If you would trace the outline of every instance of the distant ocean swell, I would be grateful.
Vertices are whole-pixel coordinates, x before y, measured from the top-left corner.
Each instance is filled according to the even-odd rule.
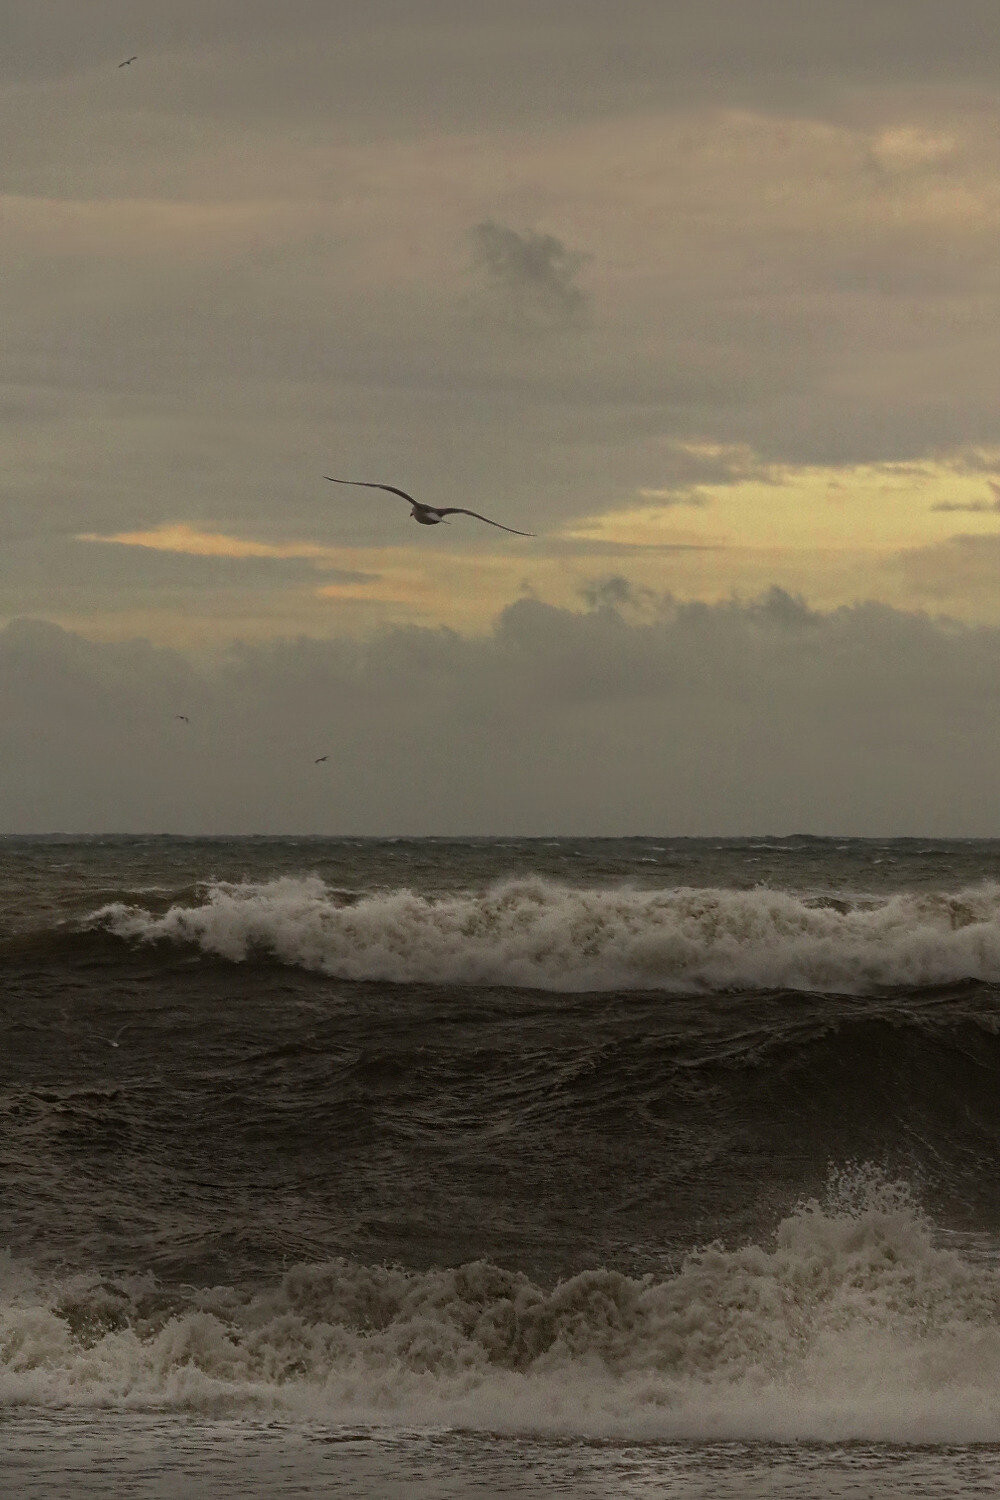
[[[481,893],[432,897],[408,889],[358,896],[330,889],[317,877],[240,884],[212,883],[199,904],[176,904],[159,914],[140,904],[114,902],[93,913],[85,925],[135,942],[187,944],[234,962],[258,955],[341,979],[499,986],[561,991],[658,990],[686,993],[780,989],[860,994],[973,980],[1000,982],[1000,885],[987,883],[950,893],[821,898],[772,889],[578,889],[535,878],[500,882]]]
[[[923,1441],[1000,1440],[1000,1272],[941,1246],[908,1192],[870,1169],[852,1169],[833,1180],[826,1201],[805,1203],[781,1223],[772,1243],[697,1252],[676,1270],[636,1279],[607,1270],[585,1271],[547,1290],[523,1275],[483,1262],[426,1272],[340,1261],[292,1267],[270,1287],[165,1288],[149,1278],[81,1274],[46,1283],[17,1261],[0,1262],[0,1401],[48,1405],[125,1405],[211,1412],[272,1411],[343,1423],[437,1424],[494,1430],[537,1430],[598,1436],[865,1437]]]

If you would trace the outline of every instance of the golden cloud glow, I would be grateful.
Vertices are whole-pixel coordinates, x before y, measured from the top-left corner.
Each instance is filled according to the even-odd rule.
[[[771,464],[744,448],[692,443],[670,447],[688,466],[679,482],[637,487],[632,498],[540,537],[526,551],[450,552],[442,535],[394,546],[332,546],[307,540],[265,541],[206,530],[181,522],[115,534],[81,533],[80,542],[177,553],[202,558],[299,560],[316,567],[315,582],[276,568],[273,580],[255,578],[263,617],[298,620],[300,629],[365,628],[376,622],[439,624],[462,630],[484,628],[506,604],[526,590],[554,603],[575,605],[593,578],[618,573],[651,593],[710,600],[753,594],[777,584],[823,608],[867,597],[908,609],[928,602],[962,617],[1000,619],[1000,593],[983,585],[1000,550],[1000,452],[964,453],[911,461],[842,466]],[[201,595],[192,585],[192,612],[197,612]]]
[[[202,532],[181,522],[145,531],[124,532],[107,535],[84,533],[77,536],[78,541],[147,548],[153,550],[197,556],[238,559],[257,558],[288,559],[306,559],[338,564],[345,550],[306,542],[266,543],[220,533]]]
[[[334,611],[338,628],[350,628],[352,615],[361,608],[365,621],[445,623],[462,629],[483,626],[524,587],[525,559],[495,554],[476,556],[439,550],[434,546],[334,547],[305,541],[269,542],[201,530],[181,522],[150,529],[110,534],[84,533],[77,536],[78,541],[206,558],[303,560],[342,575],[313,584],[277,579],[273,587],[257,583],[263,616],[276,610],[283,625],[294,614],[299,629],[325,627]],[[203,633],[190,615],[171,634],[177,639],[196,639]],[[560,598],[574,598],[572,582],[560,581],[563,565],[558,563],[550,580]],[[198,612],[200,595],[192,600],[192,610]]]
[[[743,463],[729,478],[665,488],[641,487],[637,493],[646,503],[661,498],[662,504],[627,505],[579,520],[560,533],[566,539],[640,547],[689,546],[796,551],[822,549],[862,550],[877,555],[944,540],[955,528],[954,513],[961,512],[963,528],[992,535],[999,526],[996,483],[983,469],[992,461],[1000,471],[1000,455],[977,455],[974,466],[960,466],[958,461],[933,460],[833,467],[780,465],[748,469]],[[697,532],[678,526],[676,514],[679,504],[701,507]]]
[[[868,596],[908,609],[931,601],[959,616],[1000,619],[1000,593],[989,598],[981,583],[1000,546],[1000,453],[990,450],[902,462],[836,466],[765,464],[748,450],[690,443],[671,445],[671,453],[701,462],[714,480],[661,485],[661,504],[654,485],[638,488],[639,503],[625,503],[568,525],[559,535],[585,553],[588,545],[600,550],[606,572],[618,547],[622,572],[635,582],[655,588],[657,580],[679,596],[718,599],[733,593],[751,594],[776,583],[827,608]],[[696,519],[683,505],[698,507]]]

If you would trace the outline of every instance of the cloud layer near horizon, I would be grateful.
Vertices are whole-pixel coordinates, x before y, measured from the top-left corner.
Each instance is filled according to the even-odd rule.
[[[211,668],[143,641],[98,644],[41,621],[17,621],[0,633],[0,826],[11,831],[613,834],[747,832],[961,835],[1000,834],[995,762],[1000,725],[1000,629],[954,624],[871,604],[820,612],[777,590],[753,602],[679,604],[610,579],[593,585],[590,609],[568,611],[525,598],[505,610],[487,634],[466,638],[444,629],[396,628],[362,642],[303,639],[235,648]]]

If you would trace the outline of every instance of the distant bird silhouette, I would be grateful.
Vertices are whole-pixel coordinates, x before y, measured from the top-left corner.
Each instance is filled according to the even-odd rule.
[[[119,1027],[113,1035],[109,1036],[97,1030],[91,1030],[88,1034],[104,1042],[114,1048],[120,1048],[120,1039],[127,1030],[131,1029],[132,1023],[126,1022]],[[73,1025],[73,1021],[67,1008],[61,1008],[60,1017],[66,1030],[69,1031]]]
[[[137,59],[137,55],[134,55],[129,58],[125,60],[118,64],[118,67],[121,68],[129,65]]]
[[[418,501],[406,492],[393,486],[374,482],[354,481],[326,476],[322,476],[330,482],[349,485],[379,489],[401,497],[411,505],[411,518],[424,525],[435,525],[441,523],[445,516],[456,514],[468,515],[500,529],[522,536],[533,536],[537,534],[516,530],[468,509],[457,507],[432,507]]]
[[[187,715],[181,714],[175,714],[175,719],[182,721],[186,723],[191,723]]]
[[[314,764],[318,764],[326,761],[330,758],[327,754],[319,757],[314,760]]]

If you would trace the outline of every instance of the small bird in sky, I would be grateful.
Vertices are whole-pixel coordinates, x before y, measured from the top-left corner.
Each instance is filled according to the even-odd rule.
[[[323,755],[316,758],[313,764],[318,764],[326,761],[329,759],[329,755]]]
[[[379,489],[396,495],[406,500],[411,506],[411,518],[424,525],[435,525],[441,523],[444,517],[455,514],[468,515],[500,529],[522,536],[533,536],[537,534],[517,530],[468,509],[457,507],[432,507],[418,501],[406,492],[393,486],[374,482],[354,481],[326,476],[322,476],[330,482]]]
[[[117,64],[119,68],[127,66],[137,60],[137,55],[134,55]]]
[[[190,723],[189,717],[183,714],[175,714],[175,719],[186,723]]]

